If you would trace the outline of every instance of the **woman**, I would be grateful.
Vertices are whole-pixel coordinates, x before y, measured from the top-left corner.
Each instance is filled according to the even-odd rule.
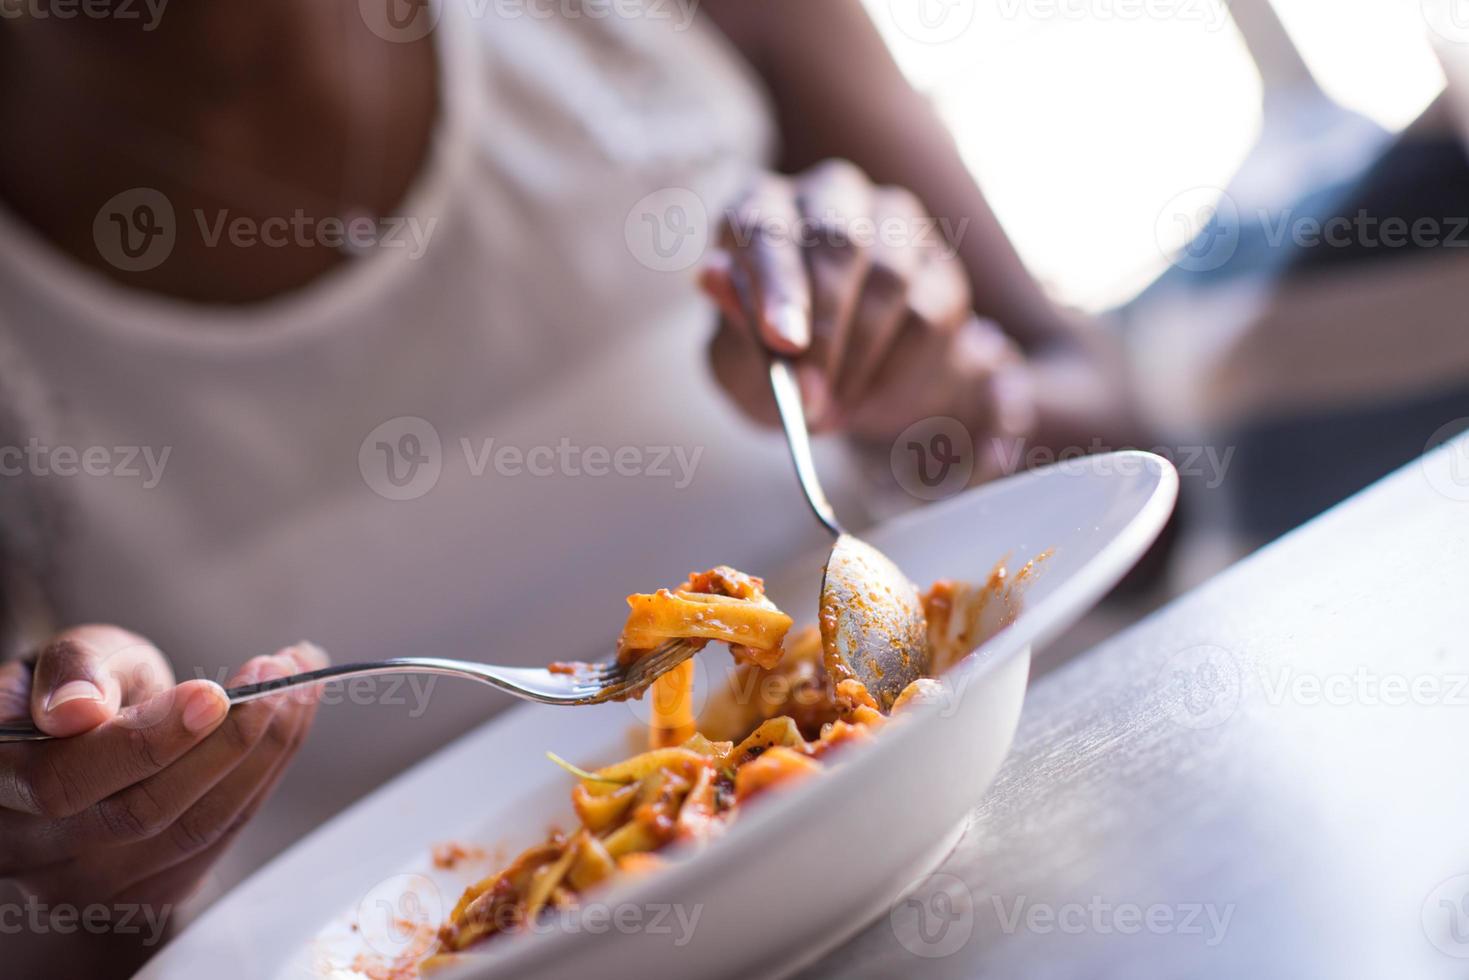
[[[714,376],[747,414],[768,418],[765,349],[797,357],[812,418],[878,447],[924,416],[958,417],[979,446],[1024,432],[1065,445],[1127,432],[1101,337],[1051,305],[1021,267],[939,123],[903,81],[855,0],[704,0],[697,17],[664,4],[608,9],[458,2],[403,7],[402,0],[215,0],[165,9],[157,20],[24,18],[0,21],[0,322],[5,328],[5,610],[19,656],[0,675],[6,710],[64,738],[45,745],[0,747],[0,874],[49,906],[134,903],[168,911],[210,876],[224,886],[392,772],[480,720],[497,705],[465,688],[339,690],[283,789],[264,820],[249,823],[311,728],[315,705],[297,698],[223,713],[220,686],[320,663],[318,647],[280,644],[308,634],[343,660],[416,652],[528,663],[595,654],[620,618],[617,597],[720,560],[760,569],[816,535],[797,498],[779,442],[735,423],[692,370],[711,296],[724,316],[708,351]],[[32,929],[21,936],[22,974],[125,974],[151,951],[145,936]],[[675,261],[636,232],[701,233],[700,209],[724,245]],[[948,218],[949,242],[923,231]],[[856,227],[898,228],[872,241]]]

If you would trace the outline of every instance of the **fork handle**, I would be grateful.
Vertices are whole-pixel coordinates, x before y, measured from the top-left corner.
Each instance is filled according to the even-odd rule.
[[[787,358],[772,355],[769,364],[769,373],[773,394],[799,484],[813,513],[834,537],[840,537],[845,532],[821,486],[815,465],[808,425],[794,368]]]
[[[510,693],[520,693],[513,685],[498,680],[464,662],[439,658],[391,658],[379,661],[331,665],[320,669],[235,687],[225,690],[230,707],[246,703],[291,689],[322,683],[342,677],[411,673],[457,676],[488,683]],[[0,743],[45,741],[54,738],[29,723],[0,725]]]

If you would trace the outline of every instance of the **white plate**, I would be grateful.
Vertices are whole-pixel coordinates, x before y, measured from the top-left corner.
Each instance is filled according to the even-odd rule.
[[[883,912],[945,854],[1007,753],[1023,700],[1031,649],[1070,625],[1126,572],[1161,530],[1176,497],[1177,475],[1161,457],[1132,452],[1090,457],[1009,478],[915,512],[863,536],[889,554],[921,586],[941,577],[978,581],[1004,556],[1019,564],[1051,548],[1052,553],[1026,591],[1023,615],[949,675],[951,700],[886,729],[872,743],[846,751],[826,774],[750,806],[723,837],[650,876],[617,885],[582,908],[583,917],[528,936],[502,938],[433,978],[670,975],[710,977],[780,975],[831,947]],[[583,764],[609,763],[634,749],[626,737],[640,707],[608,705],[574,711],[528,705],[506,713],[417,766],[320,828],[214,905],[143,970],[141,978],[362,976],[349,968],[359,954],[378,965],[402,954],[419,934],[442,922],[464,885],[543,836],[549,824],[570,825],[569,778],[544,758],[546,749]],[[813,618],[823,555],[811,555],[768,578],[772,597],[800,620]],[[499,845],[492,857],[452,872],[431,868],[429,846],[445,840]]]

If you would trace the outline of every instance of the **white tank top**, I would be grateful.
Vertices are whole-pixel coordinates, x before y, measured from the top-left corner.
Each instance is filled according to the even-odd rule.
[[[119,623],[155,640],[183,676],[211,675],[305,637],[341,661],[420,654],[531,664],[607,654],[625,613],[624,594],[680,580],[691,569],[725,561],[757,572],[822,536],[801,502],[779,436],[752,428],[722,400],[703,367],[712,314],[695,289],[693,268],[661,273],[638,261],[628,243],[636,202],[660,188],[685,187],[706,201],[725,201],[765,158],[772,138],[765,105],[742,65],[713,29],[652,18],[475,18],[450,1],[439,29],[443,109],[431,157],[402,212],[437,221],[423,256],[387,248],[356,259],[299,292],[245,309],[202,307],[124,288],[66,259],[9,215],[0,213],[0,377],[7,444],[39,447],[20,478],[2,479],[9,550],[50,564],[55,619]],[[280,790],[214,874],[215,893],[396,771],[505,706],[508,699],[475,685],[440,680],[423,706],[414,690],[399,689],[395,704],[329,704]],[[846,461],[830,446],[824,460],[837,484]]]

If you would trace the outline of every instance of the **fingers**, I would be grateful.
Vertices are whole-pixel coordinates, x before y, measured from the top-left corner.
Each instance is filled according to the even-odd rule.
[[[103,839],[115,844],[133,843],[156,836],[172,826],[181,815],[259,748],[268,753],[279,749],[280,728],[276,724],[278,713],[308,703],[312,693],[286,692],[235,707],[208,738],[169,767],[125,788],[76,816],[69,831],[78,838]],[[285,650],[273,656],[256,658],[229,682],[231,687],[285,677],[302,669],[293,650]],[[308,655],[319,666],[325,666],[324,657],[314,649]]]
[[[866,397],[849,422],[855,432],[877,439],[890,439],[914,420],[929,416],[946,415],[956,418],[977,438],[1010,438],[1028,433],[1034,423],[1034,406],[1026,361],[1016,345],[991,321],[969,316],[957,329],[947,329],[910,313]]]
[[[959,389],[955,412],[977,432],[986,431],[999,438],[1013,438],[1029,434],[1036,424],[1036,408],[1028,365],[1018,346],[991,321],[971,317],[960,329],[952,346],[952,362]]]
[[[908,241],[878,235],[873,241],[858,303],[853,312],[845,356],[835,388],[836,400],[843,411],[852,412],[863,401],[878,369],[886,358],[909,313],[910,297],[922,263],[933,261],[933,250],[917,247]],[[893,225],[915,227],[924,219],[924,208],[912,194],[895,188],[883,187],[874,191],[872,204],[876,222],[881,228]],[[966,292],[957,297],[960,311],[967,307],[968,297]],[[927,299],[929,307],[939,305],[932,299]],[[919,296],[911,298],[924,303],[926,298]],[[944,297],[952,306],[955,297]]]
[[[59,634],[40,651],[34,670],[30,694],[30,714],[36,725],[50,735],[64,737],[90,731],[113,717],[121,705],[138,703],[172,687],[175,679],[166,660],[152,644],[133,633],[110,626],[79,626]]]
[[[237,707],[215,723],[207,737],[179,756],[175,748],[153,744],[189,714],[187,693],[212,690],[223,705],[223,691],[209,682],[195,681],[179,686],[165,713],[149,712],[164,695],[120,712],[116,718],[87,735],[47,744],[45,749],[90,745],[114,751],[125,725],[143,714],[151,723],[139,729],[153,738],[146,743],[129,743],[134,750],[160,752],[147,767],[122,768],[108,751],[100,771],[74,771],[75,758],[36,756],[45,762],[20,770],[25,788],[16,792],[17,780],[3,781],[16,768],[17,758],[0,758],[0,779],[12,797],[27,801],[32,816],[0,811],[0,876],[11,876],[44,894],[85,899],[130,894],[178,897],[197,881],[270,794],[309,729],[319,697],[315,689],[287,691]],[[233,685],[253,683],[326,666],[325,655],[307,643],[252,661],[229,682]],[[50,815],[75,808],[78,799],[93,796],[120,772],[135,774],[147,768],[153,772],[65,818]],[[61,789],[48,788],[47,779],[63,780]]]
[[[118,791],[164,771],[221,724],[229,707],[221,686],[209,681],[194,680],[165,691],[140,704],[121,709],[113,718],[85,734],[43,743],[25,743],[0,747],[0,807],[54,820],[72,817]]]
[[[768,174],[733,207],[723,232],[723,245],[733,258],[727,274],[744,315],[739,319],[771,352],[791,356],[802,354],[810,345],[811,291],[799,244],[790,233],[800,223],[792,186],[786,178]]]
[[[215,858],[265,801],[301,745],[314,717],[318,697],[293,692],[236,707],[229,723],[170,770],[140,785],[114,801],[119,806],[137,809],[143,799],[158,807],[157,823],[163,827],[123,848],[113,848],[105,857],[107,877],[121,888],[137,886],[178,866],[213,854]],[[250,683],[326,666],[326,660],[314,648],[296,647],[269,658],[258,658],[234,683]],[[66,878],[90,871],[78,868],[54,881],[52,886],[66,891],[77,886]],[[237,730],[229,729],[239,716]]]
[[[870,237],[857,233],[874,213],[874,189],[864,174],[850,162],[834,159],[809,170],[798,180],[798,200],[802,223],[799,241],[803,245],[810,285],[812,317],[811,346],[801,362],[817,369],[805,383],[808,406],[819,420],[830,408],[830,395],[843,361],[854,314],[868,273]]]
[[[721,248],[711,248],[706,256],[705,264],[700,273],[700,287],[715,303],[721,315],[721,326],[733,325],[740,333],[748,333],[747,315],[742,300],[736,289],[731,273],[734,258]]]
[[[743,327],[735,326],[727,316],[722,320],[708,348],[710,370],[724,391],[746,415],[762,424],[773,426],[779,421],[767,371],[768,355],[748,337]]]
[[[842,429],[873,438],[890,438],[917,419],[934,415],[956,416],[979,435],[1003,435],[1027,430],[1034,417],[1025,364],[1018,349],[991,323],[974,318],[968,273],[914,194],[895,187],[876,187],[851,163],[832,160],[791,181],[777,176],[765,179],[733,208],[722,239],[729,254],[720,253],[703,275],[703,285],[723,315],[709,350],[714,376],[746,413],[765,423],[776,420],[766,368],[770,351],[794,360],[810,426],[816,432]],[[810,324],[809,337],[799,341],[800,328],[784,329],[800,320]]]
[[[149,871],[191,858],[227,842],[261,806],[301,746],[314,718],[319,700],[318,689],[312,688],[265,700],[272,711],[268,724],[252,751],[221,780],[183,812],[167,834],[161,836],[162,858]],[[275,658],[286,674],[318,669],[327,665],[326,657],[314,646],[304,645],[285,650]]]

